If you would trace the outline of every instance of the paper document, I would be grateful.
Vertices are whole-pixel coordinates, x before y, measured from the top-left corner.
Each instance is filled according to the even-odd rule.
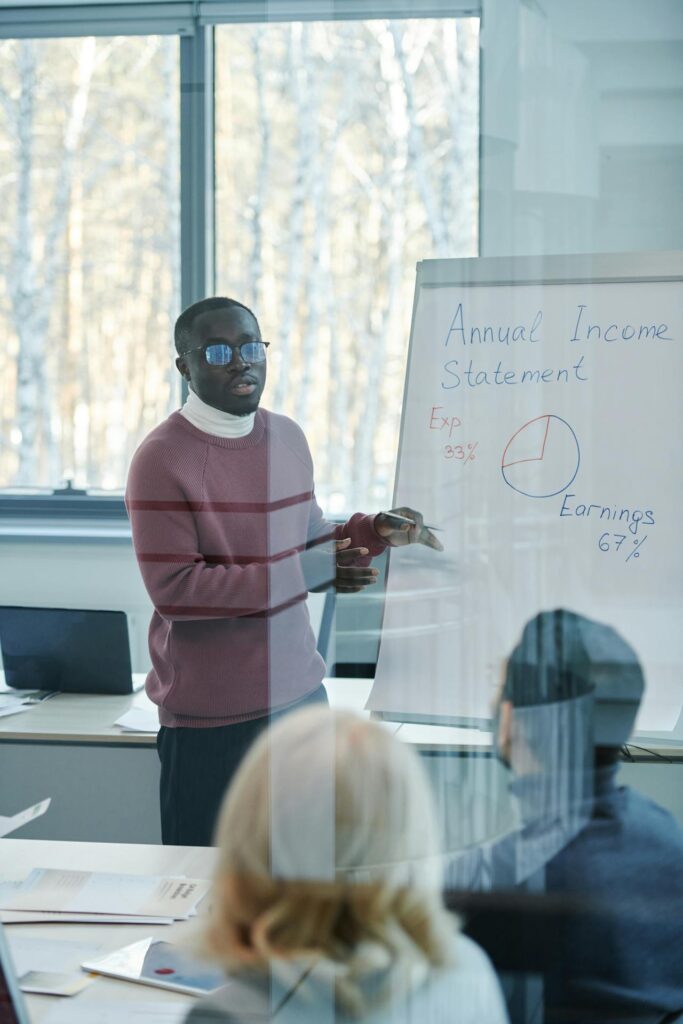
[[[22,883],[0,883],[0,910],[45,911],[43,910],[98,914],[102,913],[170,917],[183,920],[196,912],[197,905],[210,889],[211,881],[185,878],[43,869],[35,869]]]
[[[16,703],[30,705],[39,704],[57,695],[59,691],[47,690],[37,690],[9,689],[0,691],[0,707],[9,706]]]
[[[152,936],[125,946],[100,958],[84,960],[81,965],[84,970],[128,981],[182,992],[193,995],[209,994],[229,983],[222,968],[215,964],[207,963],[176,944],[160,940]]]
[[[30,705],[26,705],[20,702],[13,702],[9,705],[4,705],[0,706],[0,717],[6,717],[20,713],[29,710]]]
[[[42,911],[0,910],[0,923],[9,924],[54,923],[58,924],[73,923],[98,924],[125,924],[154,925],[169,925],[173,923],[173,917],[164,917],[118,914],[91,914],[64,912]]]
[[[12,704],[24,702],[28,697],[36,697],[40,691],[33,691],[10,689],[2,689],[0,692],[0,707],[8,706]]]
[[[87,992],[85,997],[80,997],[76,1002],[60,1003],[51,1008],[41,1019],[41,1024],[119,1024],[123,1021],[127,1024],[182,1024],[190,1007],[196,1004],[196,998],[177,994],[169,995],[166,1000],[122,1001],[116,1003],[88,998],[91,994]]]
[[[0,815],[0,838],[8,835],[27,823],[43,815],[49,807],[52,799],[48,798],[12,816],[8,817]]]
[[[118,718],[114,724],[120,727],[125,731],[142,732],[156,734],[159,729],[158,712],[156,707],[145,708],[141,707],[132,707],[125,714]]]
[[[45,701],[56,695],[53,691],[4,690],[0,692],[0,717],[5,717],[26,711],[32,707]]]

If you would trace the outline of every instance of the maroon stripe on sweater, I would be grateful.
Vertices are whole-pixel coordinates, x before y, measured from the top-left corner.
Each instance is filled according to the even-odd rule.
[[[132,499],[128,501],[128,508],[137,511],[162,511],[213,512],[240,513],[258,512],[267,513],[294,506],[313,500],[313,490],[271,502],[232,502],[210,501],[176,501],[138,500]]]
[[[305,602],[307,598],[307,592],[304,592],[275,607],[266,610],[236,607],[167,605],[159,605],[157,610],[162,616],[198,618],[227,618],[244,617],[267,618],[279,613],[294,605]]]
[[[329,534],[309,542],[275,554],[262,556],[252,555],[230,555],[208,554],[203,556],[174,553],[156,552],[138,553],[137,558],[140,563],[173,564],[197,565],[203,562],[209,565],[227,565],[272,564],[321,544],[330,539],[333,535]]]
[[[247,556],[195,555],[158,552],[138,553],[137,558],[140,563],[167,564],[198,565],[204,563],[210,565],[227,565],[266,564],[279,561],[293,552],[289,551],[272,556],[261,556],[251,555]]]

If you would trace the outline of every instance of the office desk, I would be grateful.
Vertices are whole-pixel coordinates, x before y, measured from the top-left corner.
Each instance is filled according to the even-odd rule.
[[[0,719],[0,743],[57,744],[111,746],[119,748],[155,748],[155,734],[126,732],[113,724],[132,707],[154,708],[142,689],[130,695],[116,696],[61,694],[20,714]],[[491,753],[491,735],[488,731],[450,726],[398,723],[386,723],[403,740],[410,743],[421,752],[444,753]],[[365,707],[372,685],[371,679],[337,677],[324,679],[331,707],[348,709],[367,715]],[[636,734],[631,752],[635,761],[655,759],[683,760],[683,741]],[[136,685],[141,683],[145,676],[135,676]],[[0,672],[0,687],[3,680]]]
[[[59,695],[20,714],[0,719],[0,770],[3,778],[12,780],[12,790],[4,794],[2,813],[11,814],[50,795],[53,803],[46,815],[25,827],[21,834],[30,838],[102,842],[157,843],[161,841],[158,798],[159,766],[154,734],[125,732],[113,723],[131,707],[152,707],[143,690],[126,696]],[[427,755],[477,752],[490,755],[490,735],[473,729],[457,729],[390,723],[385,726]],[[430,759],[429,770],[443,794],[461,791],[463,774],[469,784],[490,790],[490,783],[482,781],[483,770],[494,772],[498,791],[505,782],[497,766],[468,766]],[[364,710],[372,680],[333,678],[325,680],[331,706],[370,715]],[[500,818],[499,799],[493,817]],[[451,801],[444,795],[443,806]]]
[[[95,744],[99,746],[134,747],[155,748],[155,735],[151,733],[135,733],[125,731],[114,725],[115,721],[132,707],[155,709],[142,689],[130,695],[118,696],[60,694],[19,714],[0,719],[0,742],[37,743]],[[364,710],[372,680],[331,678],[324,681],[332,707],[345,708],[366,714]],[[137,674],[134,678],[136,686],[145,679]],[[397,722],[393,728],[400,728]]]
[[[88,696],[62,694],[23,713],[0,719],[0,777],[12,783],[4,788],[2,814],[11,814],[50,795],[54,801],[47,815],[25,827],[21,834],[30,838],[103,842],[157,843],[161,841],[158,804],[159,765],[154,734],[125,732],[113,723],[132,706],[150,706],[144,690],[128,696]],[[463,782],[479,791],[499,791],[505,783],[499,768],[478,763],[465,767],[468,753],[492,760],[491,734],[475,729],[387,722],[396,735],[426,756],[432,776],[438,770],[445,803]],[[331,706],[363,712],[372,683],[369,679],[330,678],[325,681]],[[658,799],[659,776],[666,766],[652,764],[641,767],[642,779],[633,783]],[[643,739],[641,745],[683,765],[683,745]],[[633,776],[636,766],[630,765],[624,769]],[[656,783],[654,790],[642,781]]]
[[[4,786],[2,813],[11,814],[50,795],[53,802],[47,816],[28,825],[22,834],[31,838],[104,842],[161,843],[158,801],[159,769],[155,734],[125,732],[113,723],[132,706],[152,707],[143,690],[127,696],[61,694],[22,713],[0,719],[0,777],[12,784]],[[362,711],[370,684],[365,680],[333,680],[327,681],[331,704]]]
[[[88,843],[70,843],[32,840],[0,839],[0,880],[24,878],[33,868],[45,867],[91,871],[106,871],[139,874],[181,874],[198,878],[212,878],[216,850],[200,848]],[[165,926],[136,925],[26,924],[5,926],[10,945],[13,935],[47,939],[66,939],[103,946],[101,955],[153,934],[165,940],[179,941],[196,929],[196,922],[191,921]],[[123,1022],[126,1002],[170,1003],[179,1006],[191,1006],[195,998],[142,985],[97,976],[93,983],[72,999],[73,1006],[85,1007],[87,1003],[102,1001],[121,1005]],[[26,995],[32,1024],[38,1024],[60,997]]]

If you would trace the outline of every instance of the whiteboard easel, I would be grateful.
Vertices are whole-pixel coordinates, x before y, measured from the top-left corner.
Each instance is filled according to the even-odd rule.
[[[458,724],[487,724],[506,659],[527,620],[540,610],[563,606],[612,625],[634,646],[645,668],[647,688],[637,726],[651,735],[670,736],[683,724],[683,554],[679,523],[683,501],[681,442],[683,435],[683,253],[655,253],[426,261],[418,263],[393,503],[422,510],[426,521],[442,527],[443,555],[417,545],[391,552],[376,678],[367,707],[391,719]]]

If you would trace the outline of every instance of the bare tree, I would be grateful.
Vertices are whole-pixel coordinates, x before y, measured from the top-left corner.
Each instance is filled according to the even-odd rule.
[[[305,249],[305,218],[310,182],[311,168],[315,153],[315,139],[311,114],[312,91],[314,84],[311,80],[311,55],[309,47],[309,26],[305,23],[292,23],[288,33],[288,67],[296,130],[294,170],[286,234],[286,266],[281,294],[280,313],[278,319],[278,346],[281,354],[280,371],[276,385],[275,398],[276,408],[283,408],[289,395],[292,359],[295,348],[295,338],[301,295]]]
[[[44,450],[51,452],[53,445],[50,410],[56,398],[48,386],[46,367],[49,329],[55,296],[65,265],[65,232],[68,221],[74,163],[82,134],[94,64],[94,39],[84,39],[80,45],[73,91],[64,128],[51,205],[41,253],[37,243],[34,212],[35,156],[35,96],[37,85],[35,45],[30,39],[17,42],[17,62],[20,90],[16,102],[10,106],[17,173],[17,210],[8,285],[15,330],[19,339],[19,351],[17,363],[16,422],[21,438],[20,454],[16,482],[23,485],[35,483],[39,478],[39,438],[42,433]]]
[[[258,161],[252,195],[249,202],[251,235],[251,250],[249,264],[250,300],[254,308],[260,308],[263,291],[263,219],[267,204],[271,156],[271,136],[270,119],[266,99],[266,77],[263,61],[263,41],[260,26],[255,26],[250,33],[250,44],[253,57],[254,76],[257,96],[257,130],[259,141]]]

